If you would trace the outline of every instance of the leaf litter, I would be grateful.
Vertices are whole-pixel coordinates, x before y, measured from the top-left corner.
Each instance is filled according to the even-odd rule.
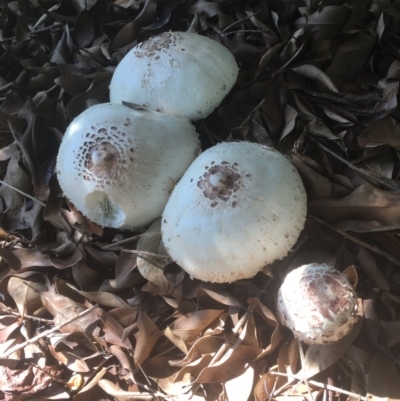
[[[400,327],[400,202],[399,198],[400,144],[398,92],[400,76],[399,33],[400,5],[395,1],[206,1],[140,0],[39,1],[5,2],[0,9],[0,190],[1,206],[0,259],[0,393],[3,400],[50,399],[260,401],[269,400],[400,399],[399,377]],[[237,84],[216,111],[195,126],[205,148],[222,140],[249,140],[275,147],[290,157],[304,181],[309,201],[307,223],[294,249],[286,258],[267,267],[253,279],[218,285],[191,280],[178,265],[171,262],[160,240],[160,224],[158,220],[145,232],[123,232],[99,227],[88,221],[63,198],[53,168],[62,135],[72,118],[92,105],[108,101],[108,86],[116,65],[131,48],[151,36],[168,30],[194,31],[223,43],[235,56],[241,69]],[[347,275],[357,291],[363,315],[349,338],[331,346],[302,346],[275,318],[275,294],[286,272],[298,263],[326,259]]]

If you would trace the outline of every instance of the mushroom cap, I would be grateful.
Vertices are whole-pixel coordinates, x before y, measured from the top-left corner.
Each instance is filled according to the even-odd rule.
[[[321,264],[313,263],[296,268],[286,276],[278,292],[277,299],[277,314],[281,323],[291,329],[295,337],[309,344],[327,344],[336,342],[350,332],[357,319],[356,313],[358,304],[356,294],[345,275],[327,264]]]
[[[285,256],[295,243],[304,225],[306,214],[306,194],[300,176],[289,160],[277,151],[255,143],[241,142],[239,143],[221,143],[207,150],[195,159],[174,189],[163,213],[162,222],[162,236],[165,247],[172,258],[187,272],[193,277],[204,281],[219,282],[232,282],[239,279],[252,277],[266,265]]]
[[[131,102],[148,107],[153,110],[194,120],[204,118],[216,108],[231,89],[236,81],[238,73],[238,66],[233,56],[228,49],[214,40],[193,33],[179,32],[166,32],[149,39],[139,44],[128,52],[118,65],[111,80],[110,89],[110,99],[111,103]]]
[[[117,104],[98,104],[87,109],[72,121],[67,130],[60,146],[57,162],[57,172],[59,183],[66,197],[89,219],[102,226],[127,229],[135,229],[148,225],[161,214],[175,183],[182,175],[200,151],[200,143],[195,129],[188,120],[153,112],[134,110],[126,106]]]

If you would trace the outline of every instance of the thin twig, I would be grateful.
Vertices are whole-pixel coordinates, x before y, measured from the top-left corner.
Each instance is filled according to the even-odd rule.
[[[44,207],[46,204],[36,198],[35,198],[30,195],[29,195],[22,191],[10,184],[9,184],[2,180],[0,180],[0,184],[1,184],[13,190],[30,199]]]
[[[169,261],[170,257],[169,256],[158,254],[150,252],[144,251],[135,250],[123,249],[123,252],[132,253],[132,254],[136,254],[140,257],[142,255],[156,257],[162,259],[168,259]]]
[[[237,338],[241,329],[243,328],[251,314],[252,314],[254,310],[254,306],[250,305],[249,307],[241,318],[232,330],[234,334],[233,338],[228,338],[216,353],[208,365],[210,368],[214,364],[220,360],[227,350],[236,344],[238,340]],[[194,395],[200,386],[199,382],[191,388]]]
[[[16,144],[20,149],[22,153],[23,159],[26,166],[29,170],[31,175],[31,179],[35,188],[36,184],[37,186],[37,179],[34,165],[32,159],[30,155],[23,144],[19,133],[12,123],[10,122],[9,121],[8,125],[13,137]],[[30,121],[27,130],[30,130],[33,124],[33,121]]]
[[[312,215],[308,215],[308,217],[320,224],[327,227],[353,242],[364,247],[364,248],[368,249],[373,252],[382,256],[400,266],[400,259],[381,249],[375,246],[373,246],[353,236],[342,230],[337,228],[326,222]]]
[[[209,365],[210,366],[219,361],[228,349],[235,343],[240,330],[243,328],[251,314],[252,314],[254,310],[254,306],[250,305],[246,312],[244,314],[232,330],[234,334],[234,335],[233,339],[226,340],[225,342],[220,348],[214,356],[210,362]]]
[[[250,18],[255,16],[260,12],[259,10],[252,14],[242,18],[234,22],[222,30],[222,33],[224,33],[229,29],[239,23],[247,19],[251,19]]]
[[[24,314],[23,318],[20,313],[16,312],[13,311],[3,307],[0,307],[1,310],[11,315],[22,318],[45,323],[54,324],[54,320],[46,319],[28,315]]]
[[[37,29],[31,28],[33,29],[29,32],[30,34],[45,33],[49,31],[49,30],[58,29],[62,29],[63,25],[60,23],[54,23],[53,25],[49,25],[49,26],[43,28]]]
[[[336,392],[345,395],[349,396],[362,401],[367,401],[367,397],[362,396],[358,394],[347,391],[338,387],[323,383],[320,383],[316,381],[312,380],[308,380],[308,383],[313,386],[323,389]],[[286,373],[270,371],[269,374],[277,376],[281,376],[286,377],[291,379],[291,381],[296,380],[301,380],[301,379],[293,375],[287,374]],[[270,397],[278,395],[275,392]]]
[[[266,100],[264,97],[259,103],[250,113],[240,125],[240,127],[245,126],[246,123],[250,120],[253,115],[258,109],[262,107],[262,106]]]
[[[45,21],[48,17],[48,14],[43,14],[38,20],[33,27],[32,26],[31,32],[35,30],[35,28]],[[58,8],[58,4],[54,5],[47,10],[45,11],[50,12],[54,11]]]
[[[51,329],[47,330],[36,336],[28,340],[23,343],[17,345],[0,354],[0,359],[6,358],[6,357],[19,350],[24,348],[29,345],[34,343],[47,336],[57,331],[61,328],[74,321],[87,314],[99,306],[96,304],[89,308],[70,318],[64,322],[56,326]]]
[[[114,383],[109,380],[105,379],[99,379],[98,386],[111,395],[115,397],[130,397],[136,400],[154,400],[154,397],[163,397],[163,399],[170,399],[170,397],[164,394],[157,391],[152,394],[131,391],[127,391],[123,390]]]
[[[299,352],[302,368],[302,370],[304,374],[304,376],[302,380],[306,384],[307,390],[311,400],[314,401],[314,398],[311,392],[311,391],[307,377],[306,366],[305,361],[305,357],[304,353],[303,344],[301,340],[299,339],[297,339],[298,346],[299,348]]]
[[[243,32],[248,33],[265,33],[272,32],[269,30],[261,30],[263,29],[255,30],[257,29],[252,30],[248,30],[242,29],[244,30],[240,30],[228,32],[223,35],[226,36],[231,34]]]
[[[205,130],[213,146],[216,144],[214,138],[212,133],[211,135],[211,133],[208,129],[207,125],[205,124],[204,120],[201,120],[201,123]],[[221,139],[217,137],[218,140],[222,141]]]
[[[102,250],[106,250],[111,249],[114,247],[115,247],[127,244],[134,241],[138,239],[141,239],[139,238],[145,234],[140,234],[132,237],[123,239],[124,240],[117,241],[108,245],[101,247]]]
[[[399,187],[384,180],[380,177],[371,172],[365,170],[357,167],[340,156],[321,143],[310,135],[306,134],[307,137],[319,147],[340,161],[359,174],[367,177],[380,183],[384,188],[389,189],[396,191],[400,191]]]

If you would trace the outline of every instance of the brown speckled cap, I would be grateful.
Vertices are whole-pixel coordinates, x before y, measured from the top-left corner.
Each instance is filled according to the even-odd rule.
[[[304,225],[306,214],[306,194],[300,177],[297,171],[288,159],[277,151],[255,143],[242,142],[238,143],[221,143],[209,149],[196,158],[175,188],[162,215],[162,235],[164,244],[171,257],[186,271],[193,277],[204,281],[219,282],[232,282],[239,279],[252,277],[266,265],[286,256],[296,241]]]
[[[200,145],[197,133],[188,120],[153,112],[133,110],[127,106],[114,104],[98,104],[87,109],[72,121],[65,134],[59,150],[57,162],[57,172],[59,183],[65,195],[84,215],[97,224],[108,227],[131,229],[144,227],[160,216],[176,181],[181,177],[186,169],[198,154]]]
[[[217,107],[232,88],[236,81],[239,70],[235,59],[230,51],[221,44],[214,40],[194,33],[180,32],[165,32],[140,43],[127,53],[118,65],[111,80],[110,89],[110,99],[112,103],[130,102],[145,106],[153,110],[186,118],[193,121],[204,118]]]
[[[314,264],[302,265],[290,272],[285,278],[278,292],[277,299],[277,314],[281,323],[291,329],[296,337],[309,344],[327,344],[336,342],[350,332],[357,319],[356,313],[358,304],[356,294],[345,275],[327,264]]]

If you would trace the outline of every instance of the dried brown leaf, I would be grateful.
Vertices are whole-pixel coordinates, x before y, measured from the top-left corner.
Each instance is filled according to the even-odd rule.
[[[342,222],[345,220],[351,220],[372,221],[377,223],[379,228],[393,229],[400,227],[400,194],[397,192],[390,192],[379,189],[369,184],[363,184],[349,195],[339,200],[331,199],[320,199],[314,200],[309,203],[309,209],[312,213],[329,221]]]
[[[53,382],[54,378],[60,378],[62,371],[58,366],[46,366],[43,368],[36,367],[31,365],[26,369],[18,369],[14,370],[4,366],[0,366],[0,386],[3,392],[12,393],[20,395],[33,395],[47,388]]]
[[[185,342],[190,343],[196,340],[199,335],[213,322],[225,311],[222,310],[203,310],[195,312],[189,313],[178,318],[170,327],[170,328],[174,335],[180,338]]]
[[[219,304],[240,308],[243,308],[243,305],[233,296],[228,292],[223,290],[207,288],[204,284],[200,284],[196,292],[197,301],[199,306],[204,309],[217,309]]]
[[[150,393],[146,393],[142,394],[141,392],[137,391],[126,391],[122,389],[116,384],[109,380],[105,379],[99,379],[98,385],[105,393],[113,397],[118,400],[124,400],[131,399],[137,401],[147,401],[153,399],[153,397]]]
[[[388,281],[385,277],[383,273],[379,268],[372,254],[368,250],[363,247],[360,247],[357,257],[360,264],[363,269],[374,282],[377,286],[385,291],[390,291],[390,285]]]
[[[133,347],[131,342],[129,338],[126,338],[124,331],[124,327],[109,313],[99,308],[96,312],[101,322],[102,331],[104,332],[104,338],[105,342],[111,344],[119,346],[128,349],[132,349]]]
[[[69,117],[73,119],[91,105],[90,102],[96,102],[100,103],[104,102],[108,100],[108,89],[111,79],[111,72],[99,72],[94,78],[90,86],[85,92],[78,95],[73,98],[68,104],[66,111]]]
[[[315,40],[322,40],[330,38],[333,34],[337,33],[342,25],[344,24],[348,17],[350,12],[348,8],[344,6],[328,5],[320,8],[310,15],[304,16],[295,21],[295,26],[297,29],[304,27],[308,30],[315,32]]]
[[[130,377],[133,377],[133,369],[129,358],[121,347],[114,345],[112,345],[109,350],[111,354],[115,356],[119,361],[120,362],[122,367],[128,372],[130,372],[132,376]]]
[[[75,265],[82,260],[83,256],[82,252],[78,249],[74,243],[70,241],[69,244],[64,244],[57,248],[57,252],[63,251],[67,247],[73,250],[72,254],[68,255],[68,257],[61,257],[49,255],[49,259],[53,266],[58,269],[65,269],[74,265]]]
[[[251,305],[254,306],[254,309],[261,317],[273,330],[271,336],[271,341],[259,357],[260,358],[269,354],[278,346],[282,339],[282,328],[280,323],[275,315],[257,298],[251,298],[246,301]]]
[[[400,385],[399,374],[392,362],[387,359],[377,351],[372,358],[368,377],[367,388],[367,395],[369,399],[376,401],[385,399],[389,401],[400,399]]]
[[[139,271],[143,277],[153,284],[160,288],[161,294],[172,294],[175,290],[165,276],[163,270],[167,263],[169,263],[169,257],[162,244],[161,237],[161,219],[157,219],[147,230],[141,237],[138,243],[137,250],[139,252],[137,262],[137,266]],[[139,253],[143,251],[143,255]]]
[[[152,20],[155,14],[157,6],[157,0],[146,0],[141,11],[136,18],[132,21],[126,24],[118,33],[114,39],[112,43],[112,48],[117,49],[127,45],[133,42],[136,38],[136,36],[140,27],[149,24]]]
[[[377,34],[372,30],[356,30],[345,39],[341,43],[336,51],[331,63],[325,72],[329,76],[338,78],[345,81],[349,81],[353,80],[357,72],[363,69],[363,67],[371,51],[376,44],[377,40]]]
[[[22,168],[19,164],[21,160],[20,154],[17,151],[11,158],[8,164],[6,174],[3,180],[14,187],[27,194],[32,196],[32,183],[30,178]],[[3,185],[0,188],[0,196],[3,201],[4,208],[12,208],[21,207],[26,199],[24,196],[10,188]]]
[[[66,91],[71,96],[75,97],[86,91],[90,85],[90,81],[82,75],[64,75],[53,80]]]
[[[313,79],[323,86],[336,93],[340,93],[336,86],[330,78],[322,71],[318,68],[312,65],[306,64],[298,67],[293,68],[292,70],[297,73],[307,78]]]
[[[252,367],[248,367],[243,373],[233,379],[227,381],[224,385],[226,393],[228,400],[247,400],[252,392],[253,384],[255,377],[255,372]]]
[[[58,361],[68,367],[71,371],[78,372],[88,372],[91,370],[87,364],[83,359],[78,357],[72,353],[68,351],[64,350],[60,351],[56,351],[55,347],[49,344],[48,348],[53,357]]]
[[[381,320],[380,323],[381,329],[379,335],[380,341],[389,348],[393,347],[394,346],[400,342],[400,322],[399,320],[391,321]]]
[[[378,146],[389,145],[399,150],[400,150],[400,129],[397,125],[396,121],[390,116],[387,116],[383,118],[376,121],[369,125],[365,131],[358,139],[359,144],[364,147],[374,147]]]
[[[32,270],[36,267],[48,267],[52,266],[52,265],[47,255],[45,255],[38,251],[24,248],[18,248],[12,249],[4,248],[0,248],[0,255],[9,265],[13,270],[23,270],[28,269]]]
[[[285,110],[285,124],[281,134],[280,141],[281,141],[294,129],[295,125],[296,118],[298,114],[296,110],[288,104],[287,103]]]
[[[237,345],[239,346],[230,348],[220,360],[212,365],[201,370],[196,380],[197,383],[210,383],[221,382],[223,383],[232,379],[238,375],[243,373],[248,367],[250,363],[254,361],[262,352],[261,348],[243,345]]]
[[[271,395],[276,387],[276,385],[275,384],[277,380],[277,376],[272,375],[268,373],[266,373],[260,378],[255,387],[254,392],[254,396],[256,401],[266,401],[270,400],[270,393]]]
[[[107,292],[95,291],[87,292],[83,291],[79,291],[80,294],[85,297],[96,303],[109,307],[114,308],[129,308],[129,305],[120,297],[116,295]]]
[[[152,320],[145,312],[141,311],[138,316],[137,322],[138,330],[134,335],[136,340],[136,345],[134,353],[134,360],[136,366],[141,366],[143,363],[149,356],[153,348],[158,340],[161,336],[161,333],[159,329]]]
[[[126,282],[132,274],[132,271],[136,268],[137,264],[137,255],[129,252],[125,252],[122,250],[119,255],[116,264],[115,274],[116,276],[116,285],[120,288],[124,288],[124,282]]]
[[[42,304],[40,296],[40,293],[48,290],[47,276],[39,274],[33,274],[25,278],[14,276],[9,279],[7,288],[9,294],[14,300],[21,315],[25,314],[23,313],[31,314],[35,312]]]
[[[208,337],[202,337],[197,340],[191,347],[189,351],[185,352],[186,356],[181,360],[170,360],[169,362],[170,366],[183,367],[189,364],[203,356],[207,354],[212,354],[218,351],[224,342],[224,340],[219,337],[210,336]]]
[[[75,302],[65,296],[57,294],[51,291],[41,292],[41,299],[44,306],[54,317],[54,321],[56,325],[59,325],[70,319],[87,308],[82,305]],[[94,311],[62,327],[60,331],[64,333],[76,332],[86,332],[89,326],[95,325],[98,320],[98,317]]]
[[[73,40],[75,45],[80,48],[88,46],[93,40],[95,35],[95,28],[93,22],[93,13],[85,9],[80,12],[76,18],[75,23],[74,29],[72,35]]]
[[[207,354],[206,355],[202,355],[199,359],[193,361],[182,368],[178,373],[175,378],[175,381],[179,382],[180,381],[184,380],[185,377],[189,377],[192,379],[196,378],[204,368],[206,368],[211,362],[214,356]]]

